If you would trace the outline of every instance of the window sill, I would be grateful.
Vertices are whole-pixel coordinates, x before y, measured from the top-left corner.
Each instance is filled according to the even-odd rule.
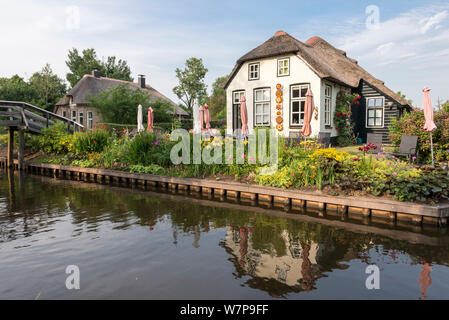
[[[333,129],[333,127],[329,125],[325,125],[325,129]]]

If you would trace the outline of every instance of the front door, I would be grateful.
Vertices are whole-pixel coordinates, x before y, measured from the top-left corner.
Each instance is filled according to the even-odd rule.
[[[241,129],[242,126],[241,117],[240,100],[242,96],[244,96],[245,91],[235,91],[237,92],[233,92],[233,97],[232,120],[233,131]]]

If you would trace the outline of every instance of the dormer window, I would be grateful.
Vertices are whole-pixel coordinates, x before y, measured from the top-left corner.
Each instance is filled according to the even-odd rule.
[[[249,76],[248,80],[258,80],[259,78],[260,63],[251,63],[253,64],[249,64],[248,68]]]
[[[278,62],[278,76],[288,76],[290,72],[289,64],[290,60],[289,58],[285,58],[283,59],[279,59]]]

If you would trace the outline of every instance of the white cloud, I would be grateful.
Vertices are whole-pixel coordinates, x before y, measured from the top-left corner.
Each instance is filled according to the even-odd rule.
[[[433,94],[448,98],[448,84],[447,75],[449,71],[449,50],[447,49],[449,41],[449,5],[445,4],[437,6],[430,6],[426,8],[417,8],[403,13],[389,20],[381,21],[379,30],[371,30],[365,29],[361,31],[348,33],[336,39],[337,46],[347,51],[348,55],[359,60],[360,65],[375,76],[386,81],[386,84],[394,90],[400,90],[404,92],[416,102],[421,104],[421,89],[426,85],[433,87]]]

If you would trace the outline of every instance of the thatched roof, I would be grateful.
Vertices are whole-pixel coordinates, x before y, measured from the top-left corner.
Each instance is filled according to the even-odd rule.
[[[129,85],[130,88],[144,90],[150,94],[150,100],[153,102],[159,100],[165,101],[173,105],[176,109],[176,114],[186,116],[189,114],[170,99],[159,92],[148,84],[145,85],[146,89],[141,89],[138,83],[103,77],[97,77],[87,74],[79,81],[56,105],[56,109],[60,106],[68,106],[70,95],[72,98],[72,103],[79,105],[88,105],[89,103],[88,99],[90,95],[96,96],[98,94],[108,89],[116,87],[124,84]]]
[[[404,106],[409,106],[408,102],[399,96],[393,91],[384,85],[384,82],[374,77],[360,66],[357,61],[346,56],[345,52],[334,47],[326,41],[319,37],[312,37],[304,43],[298,40],[287,33],[279,30],[275,35],[262,44],[241,57],[237,62],[233,70],[229,76],[224,86],[226,88],[240,68],[245,62],[255,60],[271,57],[289,54],[296,54],[309,65],[320,78],[329,80],[353,88],[357,88],[362,80],[367,82],[378,89],[378,90]]]

